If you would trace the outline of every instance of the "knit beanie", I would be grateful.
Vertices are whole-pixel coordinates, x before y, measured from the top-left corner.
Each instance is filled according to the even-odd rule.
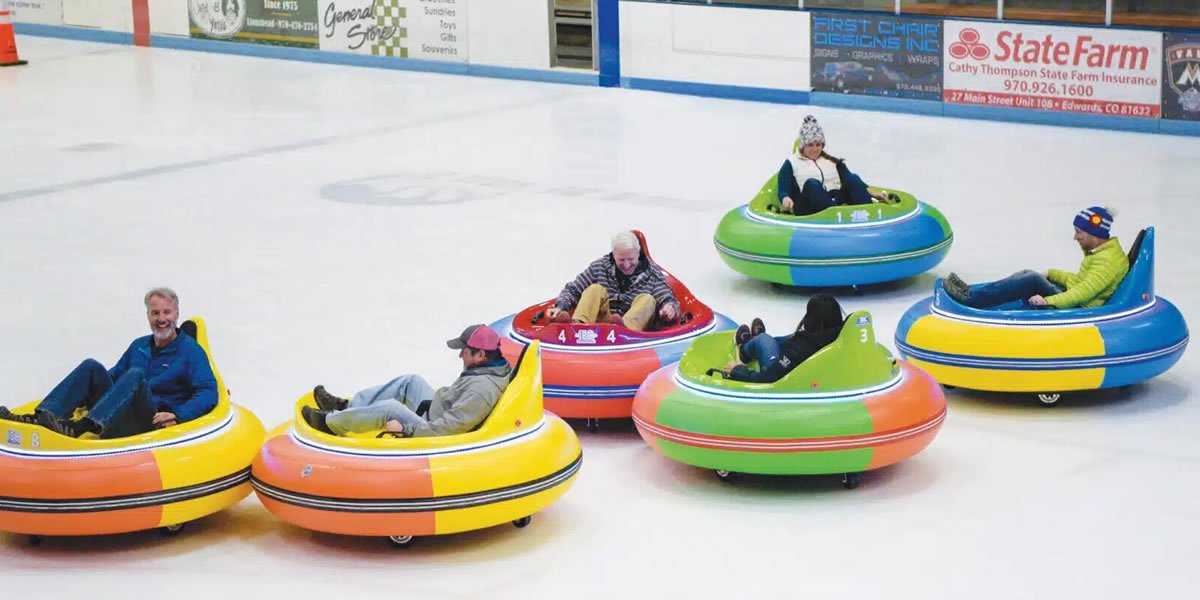
[[[799,136],[801,147],[817,142],[825,143],[825,135],[823,130],[813,115],[806,116],[800,129]]]
[[[1073,222],[1074,226],[1083,231],[1096,237],[1103,239],[1109,239],[1113,220],[1113,212],[1104,207],[1091,207],[1080,211],[1074,218]]]

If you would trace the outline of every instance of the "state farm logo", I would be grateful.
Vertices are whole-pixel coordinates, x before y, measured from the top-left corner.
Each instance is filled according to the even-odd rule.
[[[967,28],[960,31],[958,35],[959,41],[950,44],[948,51],[951,57],[957,59],[963,59],[969,56],[977,60],[985,60],[990,56],[991,52],[989,48],[980,41],[981,37],[978,31],[972,28]]]
[[[1005,29],[996,33],[994,43],[985,44],[979,31],[973,28],[964,28],[958,32],[958,40],[947,47],[947,52],[951,58],[960,60],[968,58],[981,61],[1067,67],[1080,67],[1145,71],[1151,63],[1152,52],[1157,55],[1157,47],[1114,43],[1106,39],[1098,40],[1092,35],[1079,34],[1064,40],[1056,38],[1053,32],[1043,34],[1030,31],[1016,31]],[[1104,38],[1115,37],[1104,34]]]

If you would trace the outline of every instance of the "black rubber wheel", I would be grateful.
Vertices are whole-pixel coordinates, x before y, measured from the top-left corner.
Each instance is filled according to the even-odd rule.
[[[44,537],[40,535],[30,535],[28,538],[28,542],[30,546],[37,547],[41,545],[44,541]]]
[[[587,419],[585,427],[588,432],[593,434],[599,431],[599,419]]]
[[[736,473],[724,470],[715,470],[717,477],[723,481],[730,481],[735,480],[737,475]]]
[[[843,486],[847,489],[856,489],[859,485],[860,481],[860,477],[859,473],[847,473],[843,475]]]
[[[855,296],[862,296],[863,292],[859,285],[852,285],[851,287],[852,291]]]
[[[170,525],[160,528],[161,534],[167,537],[174,537],[182,533],[186,526],[186,523],[178,523],[180,524]]]
[[[396,536],[388,536],[387,541],[395,547],[402,548],[406,548],[412,545],[415,540],[415,537],[411,535],[400,535]]]
[[[513,521],[512,522],[513,525],[518,528],[523,528],[529,525],[532,520],[532,516],[526,516]]]

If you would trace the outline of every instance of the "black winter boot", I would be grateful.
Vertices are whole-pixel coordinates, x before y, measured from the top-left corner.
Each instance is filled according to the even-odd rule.
[[[752,322],[750,327],[751,337],[755,337],[760,334],[765,333],[766,330],[764,322],[759,318],[756,317]]]
[[[327,392],[323,385],[317,385],[313,391],[313,395],[319,409],[325,411],[338,411],[346,409],[348,404],[348,400],[333,395]]]
[[[309,406],[304,406],[302,409],[302,416],[306,422],[313,428],[325,433],[333,434],[332,430],[327,426],[326,419],[329,413],[328,411],[316,410]]]

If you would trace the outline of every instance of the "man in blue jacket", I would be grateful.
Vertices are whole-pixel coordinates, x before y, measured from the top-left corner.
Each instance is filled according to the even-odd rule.
[[[217,385],[206,354],[202,347],[188,335],[178,335],[177,322],[179,317],[177,293],[168,288],[156,288],[145,294],[144,301],[152,334],[134,340],[113,368],[107,370],[95,359],[86,359],[39,403],[33,415],[16,415],[0,405],[0,418],[39,424],[60,434],[75,437],[91,431],[102,438],[115,438],[135,435],[189,421],[210,412],[217,404]],[[81,419],[72,419],[74,412],[81,407],[89,409]]]

